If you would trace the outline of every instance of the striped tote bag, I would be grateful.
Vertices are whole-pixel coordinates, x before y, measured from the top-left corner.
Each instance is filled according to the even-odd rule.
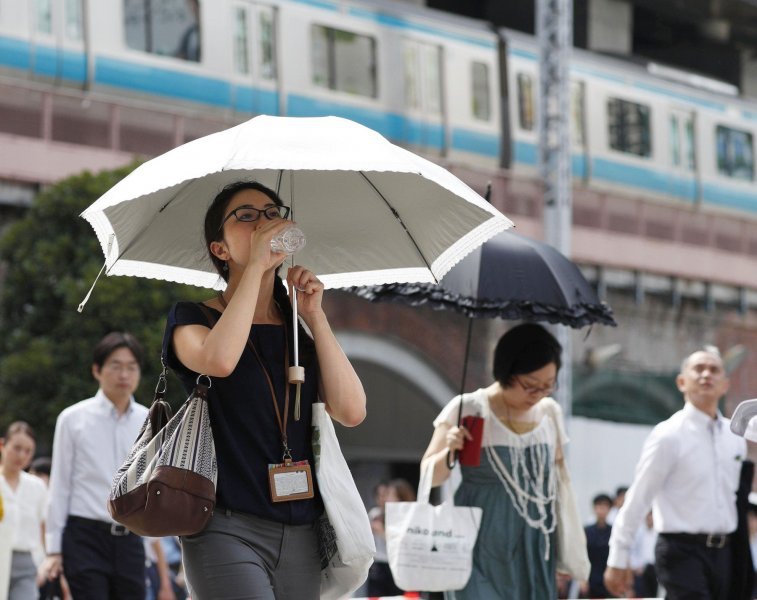
[[[170,416],[170,407],[164,399],[166,370],[164,369],[148,416],[128,457],[115,476],[111,490],[108,506],[113,519],[138,535],[154,537],[195,534],[205,527],[214,509],[217,478],[217,462],[207,403],[207,393],[212,381],[201,374],[193,391],[175,415]]]

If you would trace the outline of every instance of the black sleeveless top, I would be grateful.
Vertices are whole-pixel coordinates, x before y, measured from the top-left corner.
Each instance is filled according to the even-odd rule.
[[[283,462],[281,437],[272,402],[270,388],[253,351],[246,346],[234,371],[227,378],[214,377],[208,393],[209,411],[218,463],[217,507],[248,513],[281,523],[296,525],[314,522],[323,511],[323,505],[317,488],[311,441],[312,403],[318,400],[318,371],[315,353],[309,358],[300,356],[300,365],[305,368],[306,375],[301,391],[301,419],[294,421],[295,385],[290,385],[289,396],[288,443],[294,461],[306,459],[310,462],[316,494],[313,499],[272,503],[268,477],[268,464]],[[250,337],[271,377],[282,419],[284,415],[284,394],[286,377],[284,360],[286,328],[282,325],[256,324],[251,327]],[[181,364],[173,349],[172,336],[176,326],[194,324],[209,326],[207,317],[196,303],[181,302],[174,305],[168,315],[163,344],[163,354],[167,364],[178,376],[189,394],[199,375]],[[289,363],[293,364],[293,345],[289,343]],[[208,307],[217,320],[221,312]]]

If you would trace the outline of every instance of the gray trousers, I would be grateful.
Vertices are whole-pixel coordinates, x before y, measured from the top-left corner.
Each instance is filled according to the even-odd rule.
[[[320,568],[316,524],[296,526],[285,525],[246,514],[217,509],[206,528],[198,534],[182,537],[183,563],[193,600],[318,600],[320,596]]]
[[[25,552],[13,551],[12,556],[10,582],[8,600],[36,600],[39,596],[39,592],[36,583],[36,576],[37,570],[30,552]]]

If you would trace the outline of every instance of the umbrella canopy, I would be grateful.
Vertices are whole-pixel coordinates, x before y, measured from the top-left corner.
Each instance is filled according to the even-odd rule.
[[[317,274],[328,288],[402,281],[437,281],[457,262],[490,237],[513,224],[465,184],[443,168],[392,144],[373,130],[338,117],[306,118],[259,116],[230,129],[189,142],[140,166],[85,210],[81,215],[93,225],[105,255],[105,269],[108,274],[142,276],[219,289],[226,287],[208,259],[202,232],[205,212],[216,194],[226,185],[240,180],[256,180],[278,192],[307,238],[307,245],[297,256],[297,260]]]
[[[594,323],[616,326],[610,307],[601,301],[575,264],[550,245],[507,231],[491,238],[450,270],[438,285],[410,283],[382,285],[350,289],[356,294],[372,301],[388,300],[402,302],[413,306],[428,305],[435,309],[453,310],[475,318],[499,318],[558,323],[577,328]]]
[[[741,402],[736,408],[731,418],[730,427],[732,432],[752,442],[757,442],[757,399],[750,399]]]

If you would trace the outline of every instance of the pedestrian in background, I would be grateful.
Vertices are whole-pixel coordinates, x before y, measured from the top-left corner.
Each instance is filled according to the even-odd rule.
[[[45,568],[48,578],[53,579],[63,572],[75,600],[145,600],[145,556],[142,539],[111,519],[107,504],[114,475],[127,457],[147,415],[147,408],[137,403],[133,396],[141,377],[142,347],[129,333],[113,332],[102,338],[94,348],[91,373],[100,386],[94,397],[77,403],[63,410],[57,419],[54,436],[46,531],[47,556]]]
[[[51,469],[51,458],[47,456],[41,456],[33,459],[29,468],[29,473],[38,477],[41,479],[47,488],[49,485],[49,480]]]
[[[631,565],[634,575],[634,585],[635,595],[640,598],[656,597],[659,589],[655,567],[655,548],[658,535],[654,529],[653,513],[649,511],[646,516],[644,523],[638,529],[631,551]]]
[[[621,507],[623,506],[628,488],[627,486],[620,486],[616,488],[615,495],[612,502],[612,506],[608,514],[607,519],[607,524],[612,525]]]
[[[377,495],[380,505],[368,512],[377,547],[377,556],[370,568],[367,583],[367,595],[371,597],[402,595],[404,591],[396,585],[388,563],[388,557],[386,553],[385,518],[384,506],[386,502],[413,502],[417,499],[415,491],[405,479],[398,478],[392,480],[385,484],[380,484],[381,488],[377,487]]]
[[[607,523],[607,517],[613,504],[612,499],[606,494],[598,494],[593,498],[592,506],[596,521],[584,528],[587,541],[587,550],[591,568],[589,580],[582,585],[582,593],[590,598],[606,598],[609,594],[604,584],[603,577],[609,552],[609,541],[612,527]]]
[[[35,600],[38,596],[37,576],[39,563],[42,551],[47,491],[43,482],[38,478],[23,471],[30,465],[35,452],[36,440],[33,430],[28,424],[18,420],[10,425],[0,443],[0,455],[2,459],[2,466],[0,470],[0,494],[3,499],[3,507],[4,533],[10,536],[11,548],[10,579],[7,594],[8,600]]]
[[[145,600],[177,600],[174,590],[173,580],[163,548],[160,538],[143,538],[146,558],[145,578],[146,580],[146,593]]]
[[[483,508],[483,516],[473,555],[473,572],[465,589],[453,593],[456,599],[541,600],[557,597],[555,546],[555,501],[557,493],[557,462],[565,459],[561,443],[567,441],[559,405],[549,396],[555,388],[561,361],[561,346],[549,332],[534,323],[513,327],[501,337],[494,352],[493,368],[494,384],[462,396],[463,416],[483,419],[480,450],[469,464],[461,464],[462,481],[455,494],[455,504],[459,506],[477,506]],[[456,426],[461,397],[455,397],[434,421],[435,431],[422,460],[421,469],[433,467],[433,485],[438,486],[450,477],[448,453],[461,451],[466,443],[473,443],[473,437],[468,429]]]
[[[746,456],[746,442],[730,431],[729,421],[718,412],[718,400],[728,391],[729,381],[719,354],[709,348],[692,354],[683,361],[675,383],[686,401],[683,409],[655,427],[645,442],[633,481],[613,526],[605,582],[609,591],[617,595],[634,593],[630,554],[636,533],[650,507],[653,511],[655,528],[659,535],[655,551],[657,576],[670,600],[695,598],[717,600],[733,600],[729,589],[732,565],[731,533],[737,529],[736,493],[739,487],[742,463]]]

